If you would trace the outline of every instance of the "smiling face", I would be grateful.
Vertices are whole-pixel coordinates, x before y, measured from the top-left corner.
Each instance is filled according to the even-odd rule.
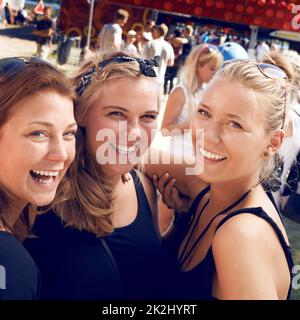
[[[233,84],[224,80],[216,79],[209,86],[203,97],[196,114],[191,123],[191,127],[193,131],[193,144],[200,157],[204,162],[204,172],[200,175],[204,181],[211,182],[223,182],[248,178],[254,174],[258,177],[264,158],[264,152],[269,145],[274,146],[270,152],[275,152],[280,145],[280,138],[266,133],[265,130],[264,115],[262,109],[256,103],[252,92],[239,84]],[[204,129],[204,146],[199,146],[197,140],[196,129]]]
[[[43,91],[43,92],[24,98],[12,107],[12,111],[8,120],[0,129],[0,166],[1,170],[0,177],[0,181],[1,189],[5,191],[11,197],[15,204],[23,206],[29,203],[39,206],[49,204],[54,198],[58,184],[65,173],[68,167],[74,158],[75,152],[75,139],[76,125],[73,113],[73,103],[71,98],[59,94],[53,91]]]
[[[110,81],[104,86],[100,90],[98,97],[94,103],[89,109],[82,124],[86,130],[86,136],[88,148],[92,156],[98,163],[108,155],[113,155],[111,159],[116,161],[116,163],[101,164],[105,169],[105,174],[110,177],[116,177],[129,172],[138,161],[137,157],[142,156],[149,147],[152,141],[153,133],[157,127],[158,103],[157,95],[158,91],[156,82],[152,79],[142,77],[137,79],[129,78]]]

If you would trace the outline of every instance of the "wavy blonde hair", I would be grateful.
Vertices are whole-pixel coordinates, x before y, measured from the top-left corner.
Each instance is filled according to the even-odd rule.
[[[52,208],[66,223],[67,226],[71,226],[79,230],[85,230],[95,234],[100,237],[110,234],[113,230],[111,216],[115,209],[115,202],[114,187],[112,183],[106,179],[103,173],[102,168],[90,154],[85,142],[85,129],[79,126],[79,133],[77,138],[76,155],[74,162],[70,167],[67,173],[67,178],[62,182],[58,188],[56,199],[53,203]],[[91,83],[78,98],[75,104],[75,119],[80,123],[85,117],[88,111],[97,99],[101,98],[102,89],[107,83],[121,79],[137,79],[145,76],[141,74],[139,65],[136,61],[132,61],[124,63],[111,63],[99,70],[98,66],[100,62],[118,56],[134,56],[120,52],[111,54],[107,53],[96,55],[93,60],[87,62],[73,79],[74,86],[77,87],[83,74],[95,66],[97,71]]]
[[[223,57],[216,46],[216,50],[211,50],[207,52],[205,49],[209,46],[206,44],[202,44],[193,48],[192,50],[186,59],[184,64],[178,73],[178,77],[179,81],[184,83],[184,85],[187,90],[187,101],[189,108],[189,112],[191,117],[195,111],[196,106],[193,102],[193,98],[199,88],[197,73],[197,65],[203,66],[208,63],[213,62],[216,66],[216,70],[218,70],[222,67],[223,61]]]
[[[253,96],[257,105],[263,110],[266,134],[273,133],[282,129],[286,129],[288,124],[289,107],[293,98],[294,90],[294,72],[291,62],[283,54],[275,52],[264,57],[262,62],[274,65],[284,71],[287,77],[286,79],[272,79],[262,74],[258,67],[259,62],[246,60],[228,64],[213,77],[212,82],[220,78],[230,82],[234,84],[238,84],[244,86],[246,90],[252,91]],[[267,183],[276,179],[272,174],[277,164],[277,158],[274,157],[263,161],[259,181]]]

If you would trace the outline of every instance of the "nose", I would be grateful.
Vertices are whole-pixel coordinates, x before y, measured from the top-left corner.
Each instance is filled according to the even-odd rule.
[[[67,146],[66,145],[67,142],[62,139],[56,139],[55,141],[51,141],[49,144],[49,149],[47,159],[51,161],[60,162],[65,162],[68,158]]]
[[[204,133],[204,141],[208,144],[219,144],[221,141],[221,136],[222,128],[221,124],[215,121],[211,121],[211,123],[205,128]]]
[[[138,121],[133,121],[135,122],[130,123],[128,127],[128,141],[130,145],[130,142],[136,143],[136,142],[140,141],[142,135],[142,131],[139,125]]]

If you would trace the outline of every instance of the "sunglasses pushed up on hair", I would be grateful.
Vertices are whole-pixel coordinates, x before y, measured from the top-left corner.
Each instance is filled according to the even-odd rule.
[[[54,68],[51,64],[44,60],[40,58],[34,57],[13,57],[9,58],[6,58],[0,59],[0,75],[2,74],[7,76],[12,74],[16,74],[21,71],[25,70],[28,65],[45,65],[50,66]]]
[[[277,66],[272,64],[259,62],[247,60],[248,59],[233,59],[227,61],[223,63],[223,68],[231,64],[241,62],[252,62],[256,63],[256,65],[259,71],[266,77],[270,79],[288,79],[287,75],[282,69]],[[285,91],[285,100],[283,118],[281,129],[285,128],[284,127],[285,121],[286,103],[287,99],[287,94]]]
[[[202,49],[200,52],[200,54],[205,53],[218,52],[219,50],[217,46],[210,44],[206,44]]]

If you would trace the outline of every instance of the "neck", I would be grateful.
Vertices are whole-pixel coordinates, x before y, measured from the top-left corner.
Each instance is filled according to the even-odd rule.
[[[199,75],[197,78],[197,81],[198,85],[197,89],[201,88],[203,84],[203,82],[199,79]]]
[[[117,194],[118,193],[118,189],[119,191],[123,184],[123,182],[122,175],[118,174],[114,176],[106,176],[107,182],[108,180],[110,184]]]
[[[223,210],[229,206],[243,196],[247,192],[253,188],[253,190],[257,189],[256,184],[257,186],[258,177],[257,176],[253,177],[249,177],[242,179],[231,181],[219,183],[212,183],[210,187],[210,199],[209,206],[214,212]]]

